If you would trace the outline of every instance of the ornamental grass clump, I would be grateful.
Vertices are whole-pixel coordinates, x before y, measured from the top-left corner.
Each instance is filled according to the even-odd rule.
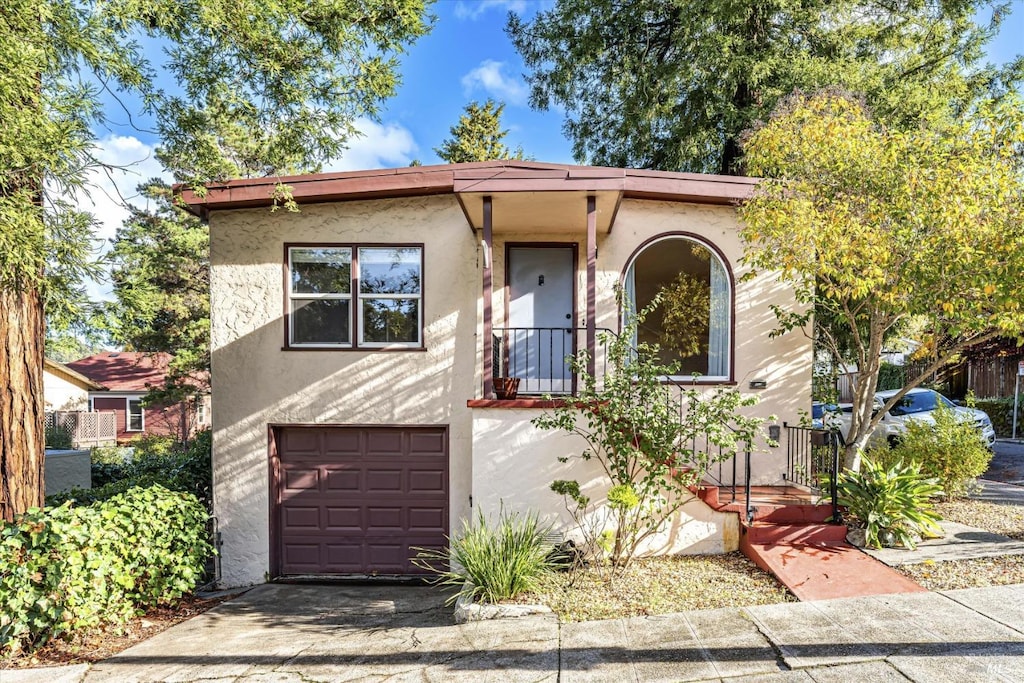
[[[455,586],[460,588],[447,602],[452,603],[461,596],[481,603],[496,603],[514,598],[521,594],[535,591],[541,578],[555,568],[555,559],[551,556],[552,546],[546,539],[550,528],[541,524],[536,513],[508,513],[502,509],[497,523],[493,524],[479,511],[475,524],[463,519],[462,532],[449,539],[449,548],[445,550],[414,548],[419,552],[413,560],[415,565],[437,575],[431,583],[443,586]]]
[[[941,519],[933,505],[933,499],[943,493],[936,479],[927,477],[919,472],[913,464],[905,465],[900,461],[887,465],[866,455],[862,459],[860,471],[847,470],[840,474],[837,482],[838,500],[864,529],[866,546],[877,548],[898,545],[913,549],[918,537],[939,535],[942,531],[937,522]]]

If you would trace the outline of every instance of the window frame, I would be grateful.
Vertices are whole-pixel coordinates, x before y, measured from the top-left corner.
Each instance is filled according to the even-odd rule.
[[[281,350],[304,351],[425,351],[425,284],[426,280],[424,243],[409,242],[391,243],[369,242],[312,242],[292,243],[284,243],[283,275],[284,291],[284,344]],[[418,249],[420,282],[418,294],[360,294],[359,253],[360,249]],[[296,298],[292,292],[292,253],[293,249],[349,249],[351,254],[350,271],[350,292],[346,295],[320,295],[306,296],[301,293]],[[325,299],[346,300],[350,301],[349,320],[349,341],[345,343],[330,344],[318,343],[297,343],[293,341],[292,302],[295,298],[302,300]],[[363,299],[414,299],[418,301],[417,322],[417,340],[410,342],[368,342],[363,340],[364,329],[362,305]]]
[[[125,432],[131,432],[136,433],[145,432],[145,410],[142,401],[142,397],[130,397],[125,397]],[[132,428],[132,418],[133,414],[131,410],[131,406],[132,402],[137,402],[139,407],[138,415],[139,417],[139,429]]]
[[[626,261],[620,275],[620,285],[625,290],[627,277],[640,255],[658,243],[669,240],[683,240],[698,244],[708,250],[714,258],[717,258],[725,273],[728,287],[728,334],[727,373],[723,375],[711,375],[703,374],[695,378],[691,375],[671,375],[665,377],[665,381],[671,383],[682,383],[702,385],[735,385],[736,313],[735,309],[736,295],[736,280],[730,263],[718,246],[701,235],[684,231],[672,231],[658,234],[644,241],[635,249]],[[621,308],[618,316],[620,334],[625,326],[625,308]],[[631,305],[636,306],[635,300]]]

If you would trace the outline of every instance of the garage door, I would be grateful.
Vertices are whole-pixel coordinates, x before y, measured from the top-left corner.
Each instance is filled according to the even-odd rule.
[[[399,575],[422,573],[410,561],[414,547],[443,548],[448,530],[448,464],[447,431],[445,427],[287,427],[276,430],[278,464],[276,478],[277,567],[280,575],[311,574],[378,574]]]

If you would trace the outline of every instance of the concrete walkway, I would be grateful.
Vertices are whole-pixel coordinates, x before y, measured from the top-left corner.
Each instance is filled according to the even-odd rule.
[[[411,586],[264,585],[95,666],[2,673],[3,683],[34,681],[236,681],[246,683],[332,681],[730,681],[845,683],[849,681],[1024,681],[1024,585],[934,593],[920,593],[689,612],[654,617],[560,625],[552,615],[455,625],[437,590]]]

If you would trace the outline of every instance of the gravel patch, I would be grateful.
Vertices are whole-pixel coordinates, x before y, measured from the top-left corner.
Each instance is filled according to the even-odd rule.
[[[971,526],[1019,540],[1024,540],[1024,506],[1000,504],[970,499],[960,499],[935,504],[938,514],[944,519]]]
[[[899,565],[896,569],[928,590],[934,591],[993,586],[1024,583],[1024,554],[1000,557],[940,562],[928,561],[917,564]]]
[[[648,558],[634,560],[622,574],[609,581],[594,569],[584,568],[572,572],[555,574],[546,579],[538,593],[522,597],[520,601],[546,604],[564,621],[581,621],[641,616],[695,610],[793,602],[797,599],[772,576],[763,572],[742,554],[736,552],[724,555],[713,555]]]
[[[905,564],[894,568],[929,590],[936,591],[1024,583],[1024,555],[938,562],[928,561],[917,564]],[[1024,541],[1024,506],[1000,504],[969,499],[960,499],[938,503],[935,507],[941,518]]]

